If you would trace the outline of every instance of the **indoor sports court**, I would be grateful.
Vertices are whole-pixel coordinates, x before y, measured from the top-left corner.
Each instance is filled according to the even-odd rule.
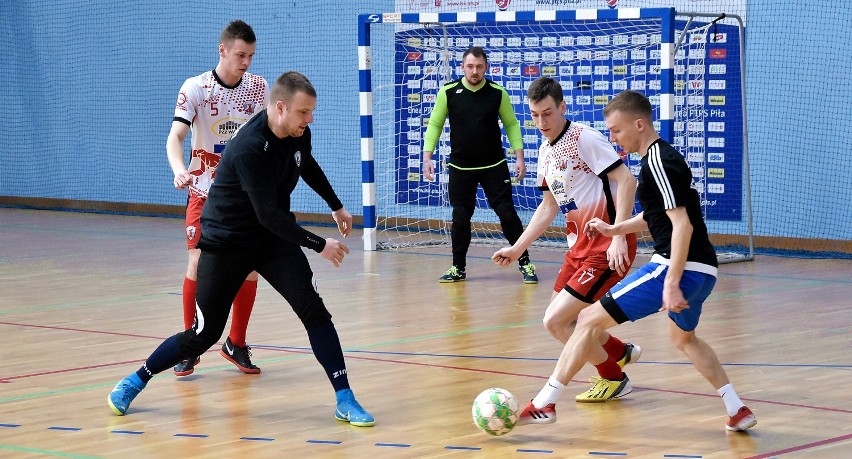
[[[685,1],[375,1],[297,3],[193,1],[167,5],[57,4],[16,3],[0,5],[0,24],[11,33],[7,68],[14,77],[2,90],[5,131],[0,158],[0,330],[6,339],[0,354],[0,458],[318,457],[327,458],[841,458],[852,457],[852,392],[843,381],[851,370],[852,210],[847,189],[852,169],[841,140],[852,135],[843,82],[850,72],[848,14],[842,5],[768,0]],[[489,78],[505,87],[522,128],[527,176],[513,184],[513,203],[526,226],[542,198],[535,176],[540,135],[523,98],[530,82],[544,75],[562,82],[570,118],[607,133],[600,110],[624,88],[646,92],[654,107],[655,129],[685,155],[701,198],[703,215],[720,260],[717,285],[703,306],[698,335],[713,347],[743,402],[754,412],[758,424],[744,432],[727,432],[725,406],[716,391],[670,341],[664,313],[611,329],[620,339],[641,346],[641,357],[624,369],[634,388],[627,396],[600,403],[576,403],[573,397],[589,388],[596,369],[587,364],[560,395],[555,424],[517,426],[503,436],[489,436],[474,424],[471,410],[475,397],[487,388],[505,388],[523,408],[547,382],[563,346],[541,324],[566,250],[564,218],[560,215],[530,251],[539,284],[524,284],[515,264],[501,269],[490,258],[506,241],[482,194],[478,196],[465,282],[438,283],[451,261],[449,205],[445,164],[450,137],[443,134],[435,152],[437,181],[421,177],[424,132],[438,87],[459,75],[459,55],[470,45],[489,51]],[[319,94],[311,125],[312,153],[356,223],[351,235],[342,239],[322,198],[300,182],[289,201],[300,225],[323,237],[339,239],[351,250],[338,269],[312,250],[306,250],[317,290],[334,319],[352,389],[376,421],[370,428],[335,420],[335,395],[314,355],[304,327],[281,295],[261,277],[245,338],[260,374],[244,374],[219,354],[228,331],[203,355],[190,376],[177,377],[170,369],[154,376],[122,417],[106,401],[116,383],[139,368],[162,341],[183,331],[181,283],[187,268],[185,211],[188,191],[175,189],[165,147],[183,80],[215,67],[220,30],[238,17],[252,25],[258,42],[249,71],[273,83],[283,71],[296,70],[308,76]],[[648,261],[653,247],[650,234],[643,233],[633,270]],[[622,154],[626,166],[638,173],[638,155]]]

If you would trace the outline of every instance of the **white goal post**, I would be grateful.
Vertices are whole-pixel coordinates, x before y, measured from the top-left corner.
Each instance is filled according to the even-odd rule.
[[[723,99],[705,97],[707,53],[725,54],[721,48],[706,45],[710,19],[690,27],[694,15],[680,33],[674,8],[630,8],[598,10],[465,12],[360,14],[358,38],[364,250],[448,243],[450,213],[442,161],[449,153],[447,125],[435,152],[437,181],[425,182],[421,174],[422,139],[437,90],[448,81],[460,77],[461,54],[470,46],[481,46],[489,53],[489,78],[506,87],[522,126],[528,177],[514,186],[514,200],[523,221],[527,221],[541,199],[535,184],[535,167],[541,138],[526,109],[525,93],[529,82],[540,76],[551,76],[564,86],[569,119],[591,125],[607,134],[600,110],[614,94],[629,88],[646,93],[654,106],[657,131],[691,160],[701,162],[693,170],[697,181],[708,181],[706,126],[718,131],[725,123],[711,120],[719,113],[705,109]],[[505,243],[497,219],[487,206],[481,192],[472,223],[474,242]],[[565,247],[560,215],[538,244]],[[710,173],[709,183],[700,184],[703,195],[725,189],[725,185]],[[635,174],[638,169],[638,157],[624,158]],[[509,148],[508,168],[514,169],[514,155]],[[724,218],[739,218],[741,209],[736,209]],[[740,193],[740,188],[729,186],[730,190]]]

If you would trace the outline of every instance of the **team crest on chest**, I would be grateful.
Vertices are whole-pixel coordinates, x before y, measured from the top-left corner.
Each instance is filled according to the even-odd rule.
[[[298,167],[302,166],[301,165],[301,153],[300,151],[296,151],[294,154],[294,158]]]

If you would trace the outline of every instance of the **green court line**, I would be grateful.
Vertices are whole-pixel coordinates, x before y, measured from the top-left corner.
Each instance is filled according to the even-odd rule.
[[[398,345],[464,335],[482,332],[486,332],[516,328],[521,328],[532,325],[540,325],[540,319],[524,322],[475,328],[399,339],[381,342],[368,345],[344,349],[344,352],[356,350],[368,350],[387,346]],[[777,294],[784,291],[795,290],[805,287],[818,287],[830,283],[814,280],[787,286],[762,289],[745,292],[737,292],[726,294],[713,294],[707,302],[758,295]],[[112,386],[115,383],[108,383],[75,388],[71,388],[7,398],[0,398],[0,404],[16,401],[88,390]],[[260,360],[256,363],[272,363],[305,358],[313,355],[309,353],[277,358]],[[233,368],[229,365],[213,366],[195,370],[199,373],[204,373]],[[120,301],[131,301],[135,298],[147,298],[166,294],[152,294],[133,297],[125,297]],[[116,300],[98,300],[90,303],[116,303]],[[88,304],[82,301],[81,303],[71,303],[68,305],[83,304]]]
[[[0,444],[0,450],[5,450],[43,455],[69,458],[82,459],[104,459],[99,456],[90,456],[71,453],[67,453],[56,451],[38,449],[14,446],[10,445],[4,445]]]

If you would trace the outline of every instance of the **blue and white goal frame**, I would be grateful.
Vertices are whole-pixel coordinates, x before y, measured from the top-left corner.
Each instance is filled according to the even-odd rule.
[[[377,221],[373,126],[373,113],[371,35],[371,27],[375,24],[385,23],[400,24],[469,23],[481,22],[516,23],[559,21],[595,21],[599,19],[619,20],[640,19],[661,19],[660,93],[659,132],[662,138],[671,142],[673,137],[674,119],[674,82],[675,20],[676,12],[674,8],[621,8],[600,10],[590,9],[564,10],[473,12],[407,13],[391,13],[361,14],[358,18],[359,98],[361,138],[363,220],[364,250],[377,250]]]

